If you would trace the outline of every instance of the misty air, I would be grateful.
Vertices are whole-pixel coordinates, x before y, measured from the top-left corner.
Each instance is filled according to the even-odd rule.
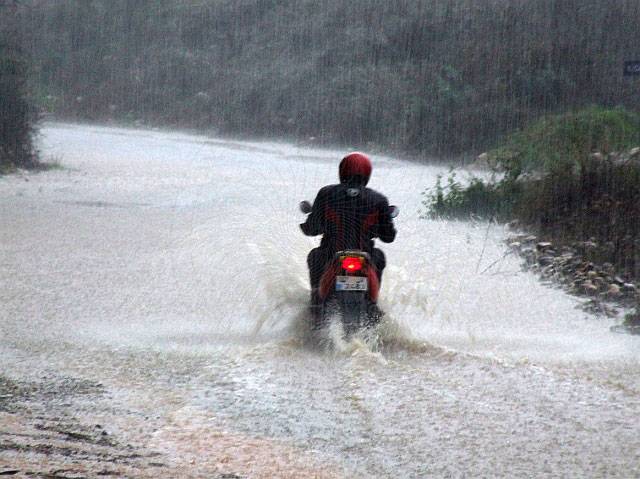
[[[104,477],[250,479],[293,478],[495,478],[640,477],[640,34],[640,2],[633,0],[0,0],[0,477],[72,479]]]

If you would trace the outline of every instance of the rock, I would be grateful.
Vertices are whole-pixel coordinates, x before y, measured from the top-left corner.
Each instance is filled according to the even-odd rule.
[[[618,313],[618,311],[614,308],[602,302],[597,303],[599,311],[596,313],[603,314],[608,317],[616,317]]]
[[[621,295],[621,291],[620,287],[617,284],[614,283],[610,284],[607,291],[607,295],[611,297],[618,297]]]
[[[548,242],[539,242],[536,244],[536,248],[540,251],[544,251],[548,249],[552,246],[552,243]]]
[[[585,293],[589,295],[593,295],[597,294],[599,288],[590,281],[588,280],[581,284],[582,289]]]
[[[581,262],[579,265],[578,271],[586,273],[594,269],[594,267],[593,263],[589,262]]]
[[[586,250],[592,250],[597,248],[598,246],[599,245],[595,242],[590,240],[591,241],[586,241],[582,243],[582,247]]]
[[[542,266],[546,266],[550,265],[554,262],[554,258],[551,256],[546,256],[546,255],[538,258],[538,264],[540,264]]]
[[[518,250],[521,246],[521,243],[517,241],[515,241],[509,244],[509,246],[510,248]]]
[[[489,160],[489,154],[486,152],[479,155],[478,156],[473,164],[475,167],[482,168],[490,168],[491,166]]]
[[[555,268],[553,264],[547,266],[542,270],[542,274],[547,277],[554,276],[555,276],[556,273]]]
[[[582,274],[576,273],[575,268],[572,264],[568,263],[561,265],[561,270],[562,270],[564,274],[574,277],[576,279],[584,279]]]
[[[567,263],[574,262],[575,258],[574,254],[570,252],[566,252],[564,253],[563,253],[558,256],[558,260]]]
[[[613,264],[608,262],[606,262],[602,264],[602,270],[606,272],[608,274],[613,274],[615,270]]]
[[[632,159],[640,159],[640,147],[635,147],[629,151],[629,158]]]
[[[535,262],[536,255],[534,251],[530,248],[527,247],[520,250],[520,254],[528,261],[526,262]]]

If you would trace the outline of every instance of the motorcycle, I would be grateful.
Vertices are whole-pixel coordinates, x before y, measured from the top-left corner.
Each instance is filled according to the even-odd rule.
[[[359,250],[345,250],[336,252],[333,259],[326,266],[320,280],[318,293],[319,299],[319,304],[311,304],[311,310],[314,329],[322,328],[333,318],[340,317],[344,332],[348,336],[359,330],[373,326],[381,320],[384,314],[377,305],[380,287],[380,283],[377,271],[372,262],[369,253]],[[312,211],[312,205],[307,201],[301,201],[300,210],[307,215]],[[390,206],[390,214],[393,219],[399,215],[399,209],[395,206]]]

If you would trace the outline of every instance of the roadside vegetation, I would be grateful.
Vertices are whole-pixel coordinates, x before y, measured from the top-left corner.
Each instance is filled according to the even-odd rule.
[[[487,181],[475,177],[468,182],[461,182],[452,172],[445,185],[441,180],[428,193],[425,203],[430,215],[451,218],[477,217],[505,221],[515,220],[549,238],[564,241],[591,241],[599,245],[591,253],[593,261],[614,263],[626,273],[640,279],[640,141],[640,116],[622,109],[606,109],[594,107],[568,114],[546,117],[510,137],[505,145],[480,156],[495,170],[495,176]]]
[[[600,265],[611,265],[622,278],[621,283],[640,280],[640,115],[621,109],[608,109],[592,107],[573,113],[546,117],[509,137],[503,146],[480,156],[481,160],[495,171],[494,177],[487,180],[476,178],[462,182],[452,172],[445,183],[440,179],[435,187],[428,190],[425,201],[429,216],[459,218],[478,217],[506,222],[515,220],[522,226],[556,245],[576,248],[585,260]]]

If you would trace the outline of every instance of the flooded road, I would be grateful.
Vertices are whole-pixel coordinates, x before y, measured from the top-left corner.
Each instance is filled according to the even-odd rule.
[[[401,210],[396,243],[383,246],[388,262],[381,297],[388,319],[373,338],[356,338],[347,344],[329,330],[318,346],[305,327],[307,290],[306,254],[319,240],[301,235],[298,201],[313,198],[320,187],[337,180],[337,164],[343,153],[276,143],[240,143],[178,133],[53,124],[43,129],[42,152],[59,160],[65,169],[0,178],[0,378],[16,385],[0,405],[0,465],[8,470],[123,475],[131,477],[523,477],[640,477],[640,338],[609,333],[613,320],[591,316],[576,308],[579,300],[540,283],[535,276],[521,271],[519,259],[509,255],[503,242],[508,233],[501,226],[420,219],[422,193],[444,169],[375,156],[371,186],[385,193]],[[78,437],[92,438],[97,425],[113,442],[85,441],[91,453],[39,447],[59,442],[63,422]]]

